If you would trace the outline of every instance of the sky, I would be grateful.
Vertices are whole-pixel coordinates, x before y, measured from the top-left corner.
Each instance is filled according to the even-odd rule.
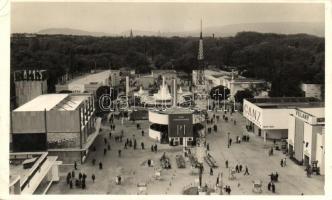
[[[11,4],[11,33],[17,33],[24,32],[29,33],[33,33],[43,29],[52,28],[67,28],[78,29],[93,32],[103,32],[113,34],[118,34],[127,31],[131,29],[136,30],[149,31],[172,32],[190,31],[199,29],[200,25],[200,19],[203,19],[203,26],[210,27],[234,24],[249,23],[272,22],[324,22],[324,5],[316,3],[307,4],[301,3],[196,3],[114,3],[100,2],[98,3],[84,2],[15,2]]]

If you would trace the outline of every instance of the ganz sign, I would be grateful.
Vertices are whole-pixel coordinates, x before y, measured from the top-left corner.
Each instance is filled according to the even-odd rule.
[[[259,126],[261,126],[262,116],[260,115],[262,115],[261,111],[260,111],[249,105],[245,103],[244,102],[243,111],[244,116],[254,123]]]
[[[16,81],[33,80],[31,81],[41,80],[45,80],[46,78],[46,70],[18,70],[14,72],[14,80]]]

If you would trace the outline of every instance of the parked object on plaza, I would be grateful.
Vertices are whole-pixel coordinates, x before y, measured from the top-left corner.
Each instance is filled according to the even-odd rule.
[[[208,153],[207,156],[204,156],[204,159],[207,164],[211,167],[214,168],[218,167],[217,163],[211,154]]]
[[[176,155],[176,161],[178,168],[185,168],[186,167],[184,157],[181,155]]]
[[[252,191],[255,193],[262,193],[262,181],[260,180],[257,180],[253,181],[253,187]]]

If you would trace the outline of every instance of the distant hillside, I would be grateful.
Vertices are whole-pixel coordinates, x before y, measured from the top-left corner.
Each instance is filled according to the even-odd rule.
[[[77,29],[63,28],[51,28],[47,29],[44,29],[37,32],[37,34],[41,34],[56,35],[76,35],[81,36],[85,35],[90,36],[108,36],[111,34],[100,32],[91,32]]]
[[[222,37],[235,36],[237,32],[250,31],[264,33],[291,34],[305,33],[306,34],[324,37],[325,28],[324,27],[324,23],[318,23],[296,22],[274,22],[270,23],[256,23],[234,24],[222,26],[214,27],[205,27],[202,33],[206,36],[212,36],[213,33],[217,37]],[[77,29],[63,28],[50,28],[41,30],[36,34],[48,34],[52,35],[56,34],[67,35],[86,35],[99,37],[100,36],[129,36],[131,30],[124,31],[118,34],[111,33],[97,32],[91,32]],[[134,28],[133,32],[134,36],[159,36],[168,37],[177,36],[184,37],[191,36],[195,37],[199,35],[199,29],[194,30],[185,32],[163,32],[155,31],[135,30]]]

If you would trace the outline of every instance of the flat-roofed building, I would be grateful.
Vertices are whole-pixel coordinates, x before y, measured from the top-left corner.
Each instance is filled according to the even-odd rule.
[[[91,94],[87,93],[82,94],[74,93],[69,94],[51,94],[41,95],[23,105],[11,112],[11,133],[13,152],[40,151],[48,151],[50,155],[56,155],[66,163],[74,161],[84,161],[88,152],[89,147],[99,133],[97,126],[100,121],[100,118],[96,124],[94,99]]]
[[[320,84],[308,84],[304,83],[300,86],[303,92],[304,92],[304,96],[307,97],[314,97],[320,99],[321,99],[322,95],[321,97],[321,89],[322,85]]]
[[[306,166],[311,164],[316,161],[319,168],[320,166],[320,173],[323,174],[325,173],[324,161],[325,159],[325,107],[319,107],[317,108],[297,108],[291,111],[289,115],[288,145],[289,153],[290,157],[295,159],[297,162]]]
[[[9,182],[9,193],[17,195],[20,194],[26,195],[35,194],[46,194],[48,190],[52,185],[52,183],[60,181],[59,170],[59,166],[63,162],[59,161],[57,156],[49,156],[47,152],[22,152],[20,153],[10,153],[10,157],[9,161],[10,165]]]
[[[94,95],[95,97],[97,89],[102,86],[108,86],[110,85],[111,75],[111,71],[109,70],[99,72],[95,73],[90,73],[73,79],[61,84],[57,84],[56,87],[56,92],[58,93],[62,91],[70,91],[74,93],[90,93]]]
[[[320,107],[324,106],[324,102],[322,102],[318,99],[314,98],[294,97],[277,97],[275,98],[264,98],[244,99],[243,104],[243,115],[247,120],[247,125],[251,127],[254,133],[267,139],[288,139],[288,121],[290,112],[297,108],[311,108]]]

